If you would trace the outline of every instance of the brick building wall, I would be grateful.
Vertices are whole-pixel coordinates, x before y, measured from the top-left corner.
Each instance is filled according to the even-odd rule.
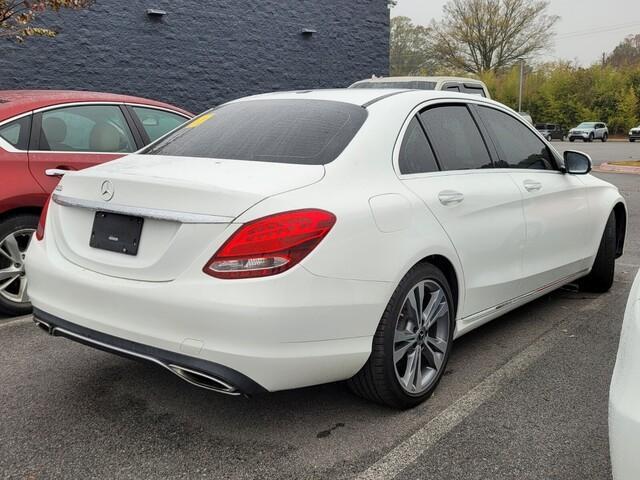
[[[23,45],[3,40],[0,58],[0,89],[41,88],[95,90],[131,94],[163,100],[197,112],[240,96],[270,91],[309,88],[344,87],[357,80],[371,76],[388,74],[389,13],[386,0],[179,0],[98,0],[90,10],[49,15],[48,24],[57,27],[61,33],[55,38],[30,38]],[[165,10],[167,14],[158,20],[146,14],[148,8]],[[304,29],[316,30],[312,36],[300,34]]]

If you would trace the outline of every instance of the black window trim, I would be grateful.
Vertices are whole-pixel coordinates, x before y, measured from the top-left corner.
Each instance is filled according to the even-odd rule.
[[[493,104],[483,102],[474,104],[476,109],[483,107],[492,109],[506,114],[523,125],[532,133],[539,138],[546,148],[555,165],[553,169],[522,169],[508,168],[504,167],[505,170],[538,172],[557,173],[562,173],[562,167],[563,163],[554,149],[550,147],[542,134],[536,129],[522,118],[513,114],[505,109]],[[496,140],[484,124],[484,122],[478,111],[478,121],[483,124],[486,131],[487,136],[490,140],[495,152],[495,158],[499,161],[498,148],[497,150]]]

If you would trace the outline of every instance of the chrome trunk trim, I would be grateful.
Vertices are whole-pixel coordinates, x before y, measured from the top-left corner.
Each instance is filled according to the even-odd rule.
[[[186,224],[228,224],[233,221],[233,217],[221,216],[152,208],[128,206],[99,201],[79,199],[54,193],[52,198],[55,203],[62,206],[88,209],[88,210],[134,216],[158,220],[176,222]]]

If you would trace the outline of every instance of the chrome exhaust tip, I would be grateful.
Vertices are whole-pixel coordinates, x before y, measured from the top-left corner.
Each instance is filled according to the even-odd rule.
[[[201,388],[229,395],[241,395],[237,388],[218,378],[212,376],[206,373],[172,364],[165,366],[174,374],[184,381]]]
[[[39,319],[34,317],[34,321],[37,327],[44,331],[48,334],[51,335],[53,334],[53,330],[50,324]]]

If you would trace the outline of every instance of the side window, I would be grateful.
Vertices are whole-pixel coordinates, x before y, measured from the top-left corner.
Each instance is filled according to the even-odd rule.
[[[492,136],[499,156],[499,161],[496,165],[497,168],[508,168],[554,170],[555,166],[548,148],[544,142],[519,121],[508,114],[492,108],[481,106],[479,110],[482,120]]]
[[[483,97],[486,97],[485,93],[483,88],[479,86],[468,85],[464,85],[463,92],[466,93]]]
[[[401,174],[407,174],[422,173],[438,171],[438,167],[434,155],[418,119],[415,116],[411,121],[406,131],[402,143],[399,158],[399,166]]]
[[[136,146],[130,130],[122,112],[117,105],[93,105],[66,107],[42,112],[42,123],[38,150],[51,151],[120,153],[128,153],[136,150]]]
[[[462,104],[433,107],[424,111],[420,114],[438,159],[443,170],[459,170],[489,168],[493,166],[486,146],[476,124],[466,106]]]
[[[184,123],[187,119],[181,115],[157,109],[133,106],[132,109],[135,115],[136,115],[149,138],[150,142],[152,142],[163,136],[167,133]]]
[[[28,148],[31,125],[31,115],[26,116],[21,118],[0,126],[0,137],[18,150],[27,150]]]
[[[449,91],[461,92],[460,86],[456,84],[453,84],[449,83],[451,84],[447,84],[444,86],[444,90]]]

